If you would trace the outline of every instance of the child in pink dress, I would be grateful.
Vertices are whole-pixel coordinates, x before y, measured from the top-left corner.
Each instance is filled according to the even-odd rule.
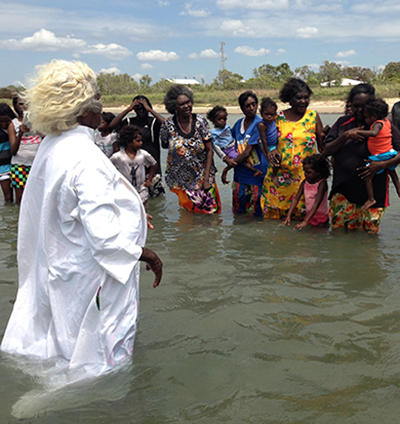
[[[291,216],[301,197],[304,194],[306,206],[306,215],[303,221],[294,227],[295,230],[300,230],[309,224],[315,226],[328,223],[329,218],[328,211],[328,204],[327,200],[328,188],[327,179],[330,175],[330,164],[322,154],[314,154],[307,157],[303,160],[303,166],[305,178],[302,182],[296,195],[292,201],[287,217],[283,221],[282,225],[290,225]]]

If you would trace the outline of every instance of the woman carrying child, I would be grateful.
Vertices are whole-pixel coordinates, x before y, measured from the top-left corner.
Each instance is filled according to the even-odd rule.
[[[236,122],[232,130],[232,135],[236,142],[239,155],[234,161],[239,165],[234,168],[233,199],[233,212],[238,214],[248,212],[255,216],[261,216],[262,213],[260,203],[261,191],[264,178],[268,165],[266,159],[259,146],[259,134],[257,126],[261,122],[261,118],[257,115],[258,99],[255,93],[251,91],[246,91],[240,95],[238,101],[244,116]],[[242,165],[246,160],[260,172],[256,174]]]
[[[119,139],[119,143],[122,149],[111,156],[110,160],[126,179],[131,182],[139,194],[144,205],[146,207],[149,196],[149,192],[148,188],[150,185],[157,169],[157,162],[149,153],[141,148],[143,143],[139,127],[131,125],[127,125],[120,130]],[[146,167],[150,168],[149,176],[146,179]]]
[[[312,91],[305,82],[297,78],[291,78],[285,83],[278,96],[282,102],[289,103],[290,108],[278,113],[276,124],[278,128],[278,148],[272,151],[272,155],[281,155],[281,162],[277,176],[278,184],[272,180],[274,169],[269,170],[264,181],[262,200],[264,218],[279,219],[286,217],[292,201],[297,192],[304,177],[302,163],[305,158],[317,152],[317,146],[321,147],[323,130],[321,119],[315,111],[308,108]],[[300,201],[292,214],[293,219],[304,220],[305,202]]]
[[[227,124],[227,110],[221,106],[216,106],[208,112],[207,117],[214,125],[214,127],[211,131],[214,152],[228,165],[223,171],[221,179],[224,184],[229,183],[226,179],[228,171],[238,164],[235,161],[238,155],[236,148],[236,143],[232,136],[231,128],[229,124]],[[254,173],[254,177],[263,174],[248,162],[246,160],[242,165]]]
[[[268,162],[272,167],[273,170],[271,178],[275,185],[279,184],[277,175],[281,160],[281,155],[278,151],[272,154],[272,151],[277,149],[278,130],[275,121],[277,110],[277,103],[268,97],[262,99],[260,107],[260,113],[262,120],[258,125],[258,129],[264,153]]]
[[[291,220],[291,216],[302,196],[304,195],[306,207],[306,215],[303,221],[298,224],[293,229],[300,230],[309,224],[315,226],[328,224],[329,219],[327,198],[328,188],[327,179],[330,175],[330,165],[326,158],[320,154],[314,154],[303,159],[303,167],[305,178],[302,182],[290,206],[287,217],[283,221],[282,225],[290,225]]]
[[[330,219],[332,228],[360,229],[370,233],[376,233],[379,229],[379,223],[389,203],[387,176],[387,172],[376,174],[381,170],[397,165],[400,161],[399,152],[394,158],[381,162],[372,161],[369,166],[365,166],[365,160],[369,155],[367,143],[363,142],[364,138],[356,135],[350,131],[365,126],[364,107],[368,99],[374,98],[375,90],[373,86],[364,82],[352,88],[349,95],[352,111],[352,116],[346,115],[338,119],[329,132],[324,142],[323,155],[334,157],[332,187],[329,197],[330,201],[329,206]],[[374,196],[377,203],[365,210],[361,208],[368,199],[366,188],[363,179],[372,179]],[[400,151],[400,132],[392,124],[391,128],[392,136],[392,145],[395,151]]]
[[[397,155],[397,151],[393,149],[392,142],[391,122],[386,118],[389,112],[388,104],[381,99],[375,98],[369,98],[365,104],[364,111],[365,123],[371,129],[367,130],[356,128],[350,131],[350,134],[368,138],[368,149],[371,155],[367,158],[374,161],[383,161],[391,159]],[[373,189],[372,177],[364,179],[368,197],[361,209],[365,210],[377,203],[376,202]],[[395,169],[397,165],[389,168],[389,173],[395,186],[398,195],[400,196],[400,183]],[[376,173],[379,175],[385,171],[383,169]]]

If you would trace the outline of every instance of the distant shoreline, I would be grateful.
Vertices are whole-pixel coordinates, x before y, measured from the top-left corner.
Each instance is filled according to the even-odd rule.
[[[321,114],[340,114],[344,113],[345,102],[340,100],[332,100],[330,101],[311,101],[309,108],[316,111]],[[204,106],[198,106],[194,105],[193,110],[194,113],[199,113],[205,115],[214,105]],[[104,107],[104,111],[111,112],[117,114],[121,112],[126,109],[129,105],[124,105],[117,107]],[[225,106],[229,114],[240,114],[242,113],[239,106]],[[154,105],[154,110],[158,113],[168,114],[163,105]],[[390,111],[395,102],[400,100],[395,98],[393,99],[385,99],[389,106]],[[288,105],[283,103],[278,103],[278,110],[282,110],[288,108]]]

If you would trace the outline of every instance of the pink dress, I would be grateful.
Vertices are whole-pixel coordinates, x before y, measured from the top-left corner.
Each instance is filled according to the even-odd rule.
[[[318,190],[320,183],[325,180],[321,180],[315,184],[311,184],[305,181],[304,190],[304,194],[306,206],[306,210],[307,216],[310,211],[315,203],[316,198],[318,193]],[[318,209],[312,218],[309,222],[309,224],[314,225],[318,225],[327,222],[329,218],[328,211],[328,203],[327,199],[328,191],[327,189],[320,205]]]

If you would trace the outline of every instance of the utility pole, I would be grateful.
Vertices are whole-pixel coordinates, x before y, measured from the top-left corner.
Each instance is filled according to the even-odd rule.
[[[220,52],[221,60],[221,71],[225,70],[225,65],[227,58],[224,51],[225,42],[221,42]]]

